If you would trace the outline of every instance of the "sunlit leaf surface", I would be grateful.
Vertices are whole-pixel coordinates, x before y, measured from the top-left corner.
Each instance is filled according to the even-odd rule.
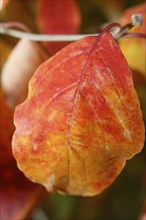
[[[139,103],[133,84],[131,74],[126,61],[111,34],[107,33],[103,33],[96,37],[91,37],[85,38],[68,46],[47,61],[38,68],[31,80],[29,87],[29,94],[27,100],[22,104],[16,108],[15,117],[16,132],[13,137],[13,152],[19,167],[30,180],[43,184],[49,191],[60,191],[66,193],[78,195],[91,196],[99,193],[113,182],[124,166],[127,159],[129,159],[142,149],[144,140],[144,127],[140,110]]]

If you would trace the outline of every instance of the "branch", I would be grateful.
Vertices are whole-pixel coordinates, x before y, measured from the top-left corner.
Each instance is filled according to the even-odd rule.
[[[6,29],[2,27],[0,30],[1,35],[2,34],[4,34],[14,37],[24,39],[35,41],[48,41],[52,42],[56,41],[54,42],[67,41],[75,41],[87,36],[97,36],[97,34],[89,34],[73,35],[55,35],[39,34],[27,33],[22,31],[11,29]]]
[[[14,37],[28,40],[37,41],[48,41],[53,42],[68,41],[70,42],[78,40],[84,37],[91,36],[96,36],[100,35],[97,33],[93,34],[89,34],[69,35],[64,35],[60,34],[56,35],[40,34],[38,34],[30,33],[30,30],[24,25],[18,22],[9,22],[5,23],[0,23],[0,32],[1,34],[5,34]],[[124,25],[126,26],[121,27],[120,24],[116,23],[110,24],[103,30],[102,29],[102,33],[106,31],[110,31],[111,29],[115,28],[111,33],[115,39],[122,37],[141,37],[146,38],[146,35],[144,34],[140,34],[134,33],[136,34],[127,33],[132,27],[141,25],[142,21],[142,15],[140,14],[133,14],[131,18],[131,23]],[[13,29],[12,27],[18,28],[22,30],[23,31]]]

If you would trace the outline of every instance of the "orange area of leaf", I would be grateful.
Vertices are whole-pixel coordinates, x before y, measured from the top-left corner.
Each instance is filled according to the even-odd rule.
[[[19,167],[25,174],[28,178],[45,186],[48,191],[57,191],[70,194],[88,196],[92,196],[100,193],[114,181],[124,166],[127,159],[129,159],[137,153],[141,151],[144,141],[144,127],[138,99],[134,88],[131,74],[126,61],[115,41],[110,33],[104,33],[97,37],[88,37],[71,44],[51,58],[39,67],[32,78],[29,85],[29,94],[27,100],[16,108],[15,117],[16,130],[13,139],[13,153],[17,161]]]
[[[119,40],[119,44],[121,49],[127,60],[130,67],[135,70],[140,72],[141,73],[146,77],[146,60],[145,62],[146,54],[146,39],[142,38],[134,37],[135,38],[130,37],[132,38],[124,38]],[[125,11],[120,21],[121,25],[124,25],[130,22],[131,22],[131,18],[132,14],[137,13],[141,14],[142,16],[143,21],[141,26],[136,27],[132,28],[129,32],[134,33],[141,33],[146,34],[146,4],[142,4],[135,7],[129,9]]]

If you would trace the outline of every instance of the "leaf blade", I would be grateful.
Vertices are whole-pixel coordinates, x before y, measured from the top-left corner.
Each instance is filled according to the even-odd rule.
[[[97,37],[89,37],[81,40],[70,45],[64,49],[42,65],[36,72],[29,85],[29,95],[27,100],[15,110],[15,119],[16,131],[13,138],[13,153],[17,160],[20,167],[32,181],[36,181],[42,184],[50,191],[60,191],[71,194],[89,196],[94,195],[99,193],[114,181],[117,176],[125,165],[125,161],[141,150],[143,145],[144,137],[144,128],[138,100],[133,85],[131,74],[126,61],[110,33],[104,33]],[[87,51],[79,56],[72,56],[77,51]],[[61,59],[66,61],[61,63]],[[29,154],[29,160],[26,158]],[[59,90],[61,91],[57,97]]]

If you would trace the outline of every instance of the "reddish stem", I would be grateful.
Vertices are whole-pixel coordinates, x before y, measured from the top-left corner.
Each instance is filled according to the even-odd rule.
[[[108,25],[99,33],[98,37],[99,37],[103,34],[110,31],[110,30],[114,28],[118,28],[119,29],[118,32],[119,33],[121,29],[121,25],[118,23],[112,23]],[[117,30],[116,32],[115,36],[117,34]]]
[[[125,38],[123,37],[135,37],[142,38],[146,38],[146,34],[140,33],[126,33],[121,37]]]
[[[117,26],[121,31],[121,25],[118,23],[112,23],[108,25],[102,30],[101,34],[102,33],[104,33],[110,31],[112,28],[116,28]]]
[[[140,33],[128,33],[129,30],[135,26],[133,23],[129,23],[123,26],[123,27],[118,23],[112,23],[110,24],[104,28],[98,36],[100,37],[100,35],[111,30],[113,28],[114,28],[118,27],[119,29],[120,30],[116,33],[114,35],[115,38],[126,37],[133,37],[146,38],[146,34]]]

